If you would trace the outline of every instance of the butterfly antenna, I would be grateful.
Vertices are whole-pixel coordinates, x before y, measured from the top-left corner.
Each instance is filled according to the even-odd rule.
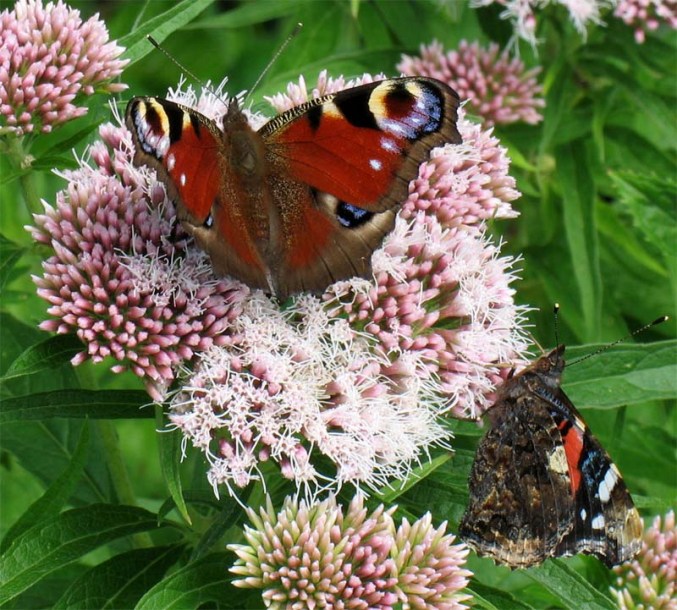
[[[148,35],[145,37],[155,48],[161,52],[173,63],[193,80],[199,84],[202,88],[208,91],[224,104],[225,107],[228,107],[228,103],[223,98],[218,95],[216,91],[199,78],[182,64],[156,41],[152,36]]]
[[[250,97],[253,92],[259,85],[264,77],[269,71],[272,66],[290,43],[300,32],[303,26],[303,23],[297,23],[293,31],[289,35],[276,52],[258,77],[254,84],[247,93],[243,101],[243,105]]]
[[[557,346],[560,344],[559,339],[559,316],[560,304],[556,302],[553,307],[554,322],[555,344]]]
[[[571,362],[567,363],[567,367],[577,364],[601,353],[620,343],[645,331],[655,326],[666,322],[670,316],[664,315],[645,325],[635,330],[627,335],[601,347],[591,353]]]

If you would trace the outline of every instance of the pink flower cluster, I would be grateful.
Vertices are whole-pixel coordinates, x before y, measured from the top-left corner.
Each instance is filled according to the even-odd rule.
[[[433,77],[446,83],[456,90],[462,100],[468,100],[466,110],[482,118],[487,127],[496,124],[506,124],[521,121],[531,124],[539,123],[542,119],[539,109],[544,107],[545,102],[541,96],[542,89],[535,78],[541,68],[526,71],[523,62],[517,58],[510,58],[506,50],[499,55],[499,47],[494,42],[486,49],[481,48],[477,42],[470,44],[464,40],[459,43],[458,50],[445,53],[443,46],[437,42],[421,46],[419,57],[404,56],[397,68],[404,74],[410,76],[421,75]]]
[[[434,445],[448,446],[450,433],[440,420],[447,413],[476,418],[491,404],[495,387],[528,346],[521,329],[524,310],[513,303],[513,259],[503,256],[485,232],[484,221],[516,216],[509,203],[518,197],[505,152],[491,133],[461,117],[459,127],[465,143],[437,148],[419,170],[391,235],[373,255],[374,280],[354,279],[329,286],[324,295],[297,294],[283,310],[276,301],[233,280],[214,277],[204,255],[182,239],[169,239],[174,212],[152,170],[133,167],[130,137],[125,127],[105,126],[89,154],[93,162],[65,175],[70,185],[58,195],[56,207],[37,217],[33,235],[55,250],[37,284],[55,319],[42,324],[44,329],[77,333],[88,347],[75,362],[111,356],[143,378],[154,398],[169,400],[171,424],[182,431],[185,441],[203,451],[209,463],[208,477],[215,489],[241,487],[260,477],[259,464],[270,459],[309,496],[349,483],[374,489],[395,478],[405,478]],[[201,95],[179,88],[168,96],[219,122],[224,110],[219,91]],[[276,99],[278,110],[307,99],[304,80]],[[334,92],[346,84],[321,75],[316,92]],[[264,118],[252,114],[251,124],[262,125]],[[175,391],[167,393],[168,384],[176,379]]]
[[[647,32],[657,30],[662,23],[673,29],[677,29],[677,0],[620,0],[613,14],[634,29],[636,42],[641,44],[645,41]]]
[[[83,22],[80,13],[62,2],[43,4],[42,0],[17,0],[13,10],[4,10],[0,15],[0,132],[9,131],[19,135],[36,131],[49,132],[56,125],[85,114],[88,108],[76,105],[82,96],[93,94],[97,88],[110,92],[125,90],[125,85],[112,83],[127,62],[118,59],[124,50],[109,39],[105,24],[95,16]]]
[[[650,608],[656,610],[677,610],[677,530],[675,522],[675,513],[671,510],[663,518],[657,516],[650,527],[645,532],[640,552],[635,559],[614,568],[617,579],[612,591],[621,610],[642,610]]]
[[[384,610],[398,607],[414,610],[462,610],[470,596],[462,592],[472,573],[463,567],[468,550],[463,544],[453,545],[454,536],[445,533],[445,523],[436,529],[432,527],[430,513],[411,525],[405,519],[397,530],[392,515],[394,508],[386,512],[382,506],[369,515],[358,496],[351,503],[345,513],[333,499],[312,505],[287,498],[281,511],[276,513],[270,502],[257,513],[252,509],[246,509],[252,526],[245,526],[246,544],[228,546],[239,557],[230,571],[240,577],[232,583],[237,587],[261,589],[266,607],[296,609],[313,608],[358,609],[379,608]]]
[[[161,399],[165,388],[176,376],[182,363],[192,358],[197,352],[228,341],[224,333],[249,291],[234,282],[214,278],[207,256],[193,249],[185,250],[185,240],[172,242],[168,239],[175,221],[174,207],[166,198],[164,188],[153,180],[148,170],[135,168],[131,163],[132,147],[130,136],[123,128],[107,124],[100,128],[100,140],[88,150],[94,166],[82,162],[80,169],[62,173],[68,183],[66,189],[58,193],[55,207],[44,203],[45,213],[34,217],[35,227],[28,227],[37,242],[51,246],[53,253],[43,264],[44,275],[34,278],[40,296],[50,304],[49,313],[54,317],[40,324],[43,330],[61,333],[76,333],[87,348],[73,359],[74,365],[89,359],[98,363],[108,356],[118,363],[112,367],[116,373],[128,368],[144,379],[149,392],[154,398]]]
[[[614,15],[635,29],[635,38],[638,43],[644,43],[647,32],[656,30],[663,23],[673,29],[677,29],[677,0],[471,0],[471,4],[476,7],[497,4],[504,7],[501,17],[510,20],[514,28],[515,37],[529,42],[532,46],[536,45],[537,12],[551,5],[562,5],[567,9],[574,26],[584,38],[589,24],[602,24],[601,12],[615,6]]]

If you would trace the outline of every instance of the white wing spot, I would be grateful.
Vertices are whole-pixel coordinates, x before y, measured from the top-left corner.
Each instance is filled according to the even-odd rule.
[[[382,168],[382,164],[380,160],[376,159],[370,159],[369,163],[370,167],[376,171],[380,171]]]
[[[381,148],[388,152],[394,153],[398,153],[401,151],[397,145],[396,141],[390,138],[385,137],[380,139]]]
[[[592,528],[595,529],[599,530],[604,528],[605,524],[605,520],[603,515],[599,514],[593,518],[591,525]]]
[[[610,467],[606,472],[603,481],[599,484],[598,496],[602,503],[607,503],[610,499],[611,494],[619,477],[617,473],[613,467]]]
[[[182,173],[180,177],[180,182],[181,186],[185,186],[186,184],[186,177],[185,173]]]
[[[172,172],[175,166],[176,161],[175,156],[175,155],[170,153],[167,157],[167,168],[169,172]]]
[[[583,507],[580,512],[580,516],[583,521],[585,521],[587,517],[587,512]]]

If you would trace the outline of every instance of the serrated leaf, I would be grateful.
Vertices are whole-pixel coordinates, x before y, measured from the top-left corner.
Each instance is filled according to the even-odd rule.
[[[0,380],[3,381],[22,376],[34,374],[41,371],[57,367],[70,361],[75,355],[84,349],[83,343],[74,335],[57,335],[48,338],[28,348],[13,362]]]
[[[70,510],[54,518],[33,527],[16,539],[0,559],[0,573],[3,581],[0,587],[0,604],[6,603],[39,581],[45,576],[74,561],[101,546],[120,537],[157,528],[157,518],[155,514],[140,508],[128,506],[117,506],[100,504]]]
[[[588,610],[616,610],[616,604],[607,596],[594,587],[581,575],[567,566],[564,561],[557,559],[551,559],[544,562],[541,566],[524,571],[525,576],[540,584],[559,599],[562,608],[569,610],[580,610],[584,608]]]
[[[85,467],[89,445],[89,424],[84,424],[82,429],[78,443],[67,468],[53,483],[38,500],[34,502],[12,526],[4,537],[0,546],[0,553],[4,553],[14,540],[30,528],[59,512],[71,495]]]
[[[155,415],[151,409],[142,407],[149,404],[150,400],[146,392],[131,390],[100,391],[88,390],[60,390],[51,392],[45,392],[10,398],[0,399],[0,423],[24,420],[33,420],[54,417],[77,418],[87,417],[97,419],[136,419],[151,418]]]
[[[184,549],[184,545],[173,545],[132,550],[115,556],[91,569],[75,580],[53,607],[56,610],[68,610],[97,608],[103,610],[117,608],[132,608],[146,592],[159,581],[170,567],[176,563]]]
[[[575,404],[582,407],[611,408],[654,400],[673,399],[677,398],[677,362],[674,356],[677,350],[677,340],[656,342],[649,344],[626,344],[615,346],[565,369],[563,386],[567,394]],[[567,349],[566,356],[569,363],[604,346],[591,345]]]
[[[228,553],[219,553],[206,556],[176,572],[161,581],[143,596],[134,610],[156,610],[160,608],[167,610],[187,610],[196,609],[209,602],[214,602],[222,604],[226,607],[242,607],[241,600],[234,599],[234,590],[229,584],[232,579],[228,572],[228,566],[233,562],[233,555]]]

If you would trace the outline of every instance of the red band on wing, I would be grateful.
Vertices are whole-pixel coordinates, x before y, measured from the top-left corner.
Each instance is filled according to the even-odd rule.
[[[305,114],[288,124],[270,139],[270,148],[274,153],[276,144],[282,145],[283,150],[280,154],[295,179],[306,183],[320,191],[330,193],[341,200],[366,209],[389,191],[394,176],[402,163],[402,146],[406,143],[392,134],[373,129],[355,127],[339,115],[335,116],[325,113],[319,126],[315,129]]]
[[[163,162],[177,190],[181,200],[187,209],[197,218],[204,221],[210,213],[219,189],[220,176],[218,162],[218,145],[212,134],[205,128],[201,129],[199,136],[190,124],[183,129],[181,138],[171,145]]]
[[[562,434],[562,439],[566,455],[570,477],[572,493],[576,494],[581,482],[580,459],[583,448],[583,435],[584,431],[574,424],[569,426],[568,430]],[[570,422],[564,419],[558,426],[561,431],[565,429]]]

